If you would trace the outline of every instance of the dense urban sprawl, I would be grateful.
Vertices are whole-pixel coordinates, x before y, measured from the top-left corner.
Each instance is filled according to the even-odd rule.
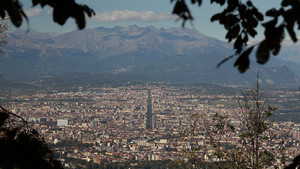
[[[176,160],[179,154],[183,149],[188,150],[193,148],[191,146],[206,147],[206,153],[203,149],[202,158],[207,161],[214,160],[204,154],[211,152],[205,129],[204,124],[202,119],[196,120],[199,130],[199,136],[197,142],[181,135],[182,132],[187,130],[191,124],[196,119],[191,119],[191,115],[196,114],[205,114],[205,118],[209,120],[216,112],[229,114],[232,117],[231,122],[238,130],[240,122],[233,117],[232,113],[239,111],[236,105],[236,95],[222,93],[224,94],[207,93],[205,87],[198,86],[196,89],[188,86],[173,86],[161,84],[156,85],[152,84],[146,85],[131,85],[115,87],[108,86],[102,87],[88,87],[90,88],[78,87],[72,91],[32,94],[24,94],[16,96],[12,96],[14,101],[11,105],[13,112],[27,119],[33,127],[38,130],[48,143],[56,144],[64,140],[76,140],[85,143],[90,143],[91,146],[80,147],[76,146],[62,147],[54,149],[58,156],[66,156],[96,162],[94,163],[111,162],[124,162],[130,160],[165,160],[167,159]],[[287,155],[291,160],[300,150],[300,124],[296,122],[286,121],[279,121],[273,123],[271,130],[274,135],[274,139],[268,144],[262,145],[267,149],[277,149],[282,140],[282,131],[288,131],[284,145],[288,150]],[[300,92],[294,92],[292,93],[274,90],[272,93],[279,97],[269,97],[271,103],[288,101],[288,98],[299,101]],[[227,135],[226,143],[233,146],[238,146],[238,136]]]

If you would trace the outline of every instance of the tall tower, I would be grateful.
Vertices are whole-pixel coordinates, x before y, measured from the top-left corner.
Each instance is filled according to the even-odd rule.
[[[146,120],[146,129],[151,130],[152,130],[152,100],[151,91],[152,90],[148,89],[148,94],[147,105],[148,103],[147,107]]]

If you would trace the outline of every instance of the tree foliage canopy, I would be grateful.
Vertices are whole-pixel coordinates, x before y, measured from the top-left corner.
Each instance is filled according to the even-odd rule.
[[[52,157],[52,151],[48,148],[47,144],[37,131],[29,127],[28,126],[26,121],[21,117],[11,112],[0,106],[0,150],[1,148],[0,157],[0,168],[5,169],[17,168],[22,169],[32,168],[33,169],[63,169],[61,162],[57,160]]]
[[[43,9],[46,6],[53,8],[53,20],[54,22],[59,24],[60,25],[64,25],[67,19],[70,18],[74,18],[79,29],[81,29],[85,28],[86,24],[85,18],[86,16],[90,17],[96,14],[95,13],[91,8],[90,8],[86,5],[82,5],[75,2],[75,0],[32,0],[32,7],[40,5]],[[0,17],[4,18],[9,17],[13,25],[17,27],[20,27],[24,19],[28,21],[28,18],[25,13],[20,2],[17,0],[5,0],[0,3]]]
[[[237,56],[234,66],[242,73],[248,69],[250,64],[249,56],[255,47],[257,47],[256,58],[257,63],[264,64],[269,60],[271,54],[275,56],[278,54],[281,48],[281,43],[285,36],[285,29],[293,41],[293,42],[297,42],[297,37],[294,29],[300,29],[300,1],[294,0],[282,0],[280,9],[271,8],[264,14],[253,4],[251,0],[246,1],[236,0],[210,0],[211,4],[215,3],[225,7],[222,12],[216,14],[211,17],[211,22],[218,21],[220,25],[223,25],[227,32],[225,37],[229,42],[233,42],[235,53],[234,55],[230,56],[219,63],[218,67],[227,60]],[[171,0],[171,2],[175,2],[173,13],[179,16],[183,21],[183,27],[187,20],[193,20],[193,17],[187,5],[187,0]],[[259,43],[248,47],[247,45],[250,37],[254,38],[258,34],[256,29],[258,25],[262,25],[264,28],[264,33],[265,39]],[[201,6],[203,0],[190,0],[192,4],[196,4]],[[272,19],[265,22],[265,17],[269,17]],[[298,27],[294,28],[297,23]]]

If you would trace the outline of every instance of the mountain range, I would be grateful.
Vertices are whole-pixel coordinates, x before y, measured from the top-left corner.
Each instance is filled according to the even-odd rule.
[[[300,52],[297,47],[293,51],[285,49],[279,57],[272,57],[268,65],[258,65],[253,62],[250,69],[246,73],[241,74],[233,67],[234,59],[230,60],[217,69],[216,66],[220,61],[234,53],[232,49],[232,44],[224,42],[214,38],[203,35],[198,31],[193,29],[181,28],[158,29],[152,26],[144,27],[140,27],[133,25],[128,27],[120,27],[108,28],[100,27],[92,29],[86,29],[82,31],[73,31],[60,34],[58,33],[42,33],[32,30],[28,32],[20,29],[8,34],[8,42],[6,51],[1,55],[0,72],[6,79],[23,79],[35,77],[64,75],[81,72],[98,75],[125,77],[136,80],[164,81],[185,82],[195,82],[235,84],[254,84],[257,70],[261,72],[261,81],[266,84],[271,85],[299,85],[299,72],[300,58],[293,56],[298,56]],[[288,53],[287,57],[283,57]]]

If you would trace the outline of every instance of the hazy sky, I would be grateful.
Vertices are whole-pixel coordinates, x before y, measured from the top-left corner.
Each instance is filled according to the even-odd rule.
[[[181,21],[176,21],[176,16],[171,14],[174,4],[171,4],[170,0],[79,0],[75,2],[87,5],[94,9],[97,15],[90,19],[88,19],[87,28],[104,27],[126,26],[135,24],[143,27],[152,25],[158,28],[181,27]],[[26,0],[22,0],[25,11],[28,16],[30,21],[29,25],[24,21],[22,28],[27,29],[29,27],[40,32],[65,32],[77,29],[76,25],[73,19],[69,19],[67,23],[63,27],[53,23],[52,18],[52,9],[48,8],[41,9],[40,7],[32,8],[31,6],[31,1]],[[215,37],[224,41],[225,33],[224,28],[216,22],[211,24],[210,17],[215,13],[223,11],[216,3],[211,5],[209,0],[205,0],[200,8],[196,5],[191,6],[192,13],[195,18],[193,22],[186,24],[186,27],[197,29],[202,33],[209,36]],[[271,7],[276,7],[280,5],[280,0],[251,0],[257,7],[263,11]],[[256,38],[260,39],[262,34]]]

